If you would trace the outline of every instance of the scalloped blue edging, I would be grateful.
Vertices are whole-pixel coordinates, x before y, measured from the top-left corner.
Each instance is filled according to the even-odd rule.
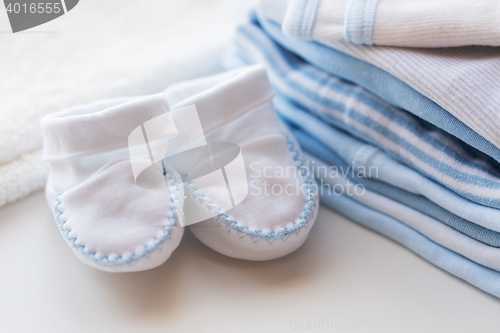
[[[58,208],[61,203],[60,196],[65,192],[60,192],[55,197],[56,204],[54,208],[56,222],[64,236],[70,243],[73,248],[79,249],[81,254],[87,257],[91,260],[97,263],[103,263],[107,265],[123,265],[130,264],[146,257],[152,252],[158,249],[161,244],[167,239],[170,239],[171,234],[170,232],[175,225],[175,220],[177,217],[177,210],[179,206],[178,194],[175,198],[173,193],[170,201],[173,205],[169,212],[173,215],[168,219],[169,224],[164,227],[160,236],[153,239],[152,245],[145,244],[141,253],[131,253],[131,255],[126,257],[122,254],[120,255],[116,255],[116,258],[110,258],[110,255],[101,256],[97,256],[95,251],[89,251],[85,250],[86,245],[76,244],[77,237],[72,237],[68,235],[72,231],[71,228],[64,227],[67,221],[60,218],[63,213],[64,212]],[[172,180],[176,189],[179,185],[183,186],[182,180],[179,175],[171,170],[167,170],[162,162],[164,174],[167,176],[167,180]]]
[[[293,223],[293,227],[289,228],[284,227],[284,231],[277,233],[274,231],[264,233],[262,230],[250,230],[246,227],[239,226],[236,221],[230,219],[228,215],[223,213],[215,204],[202,194],[196,193],[198,189],[190,185],[192,182],[186,182],[186,187],[192,199],[208,211],[210,215],[217,215],[214,219],[228,231],[235,230],[239,237],[242,238],[246,236],[251,236],[255,243],[261,239],[266,239],[269,243],[273,243],[277,239],[287,240],[290,234],[294,233],[299,234],[302,228],[307,228],[314,215],[313,210],[317,207],[315,199],[319,198],[319,192],[314,193],[314,185],[317,188],[316,182],[300,156],[299,152],[295,147],[295,143],[287,138],[287,145],[290,153],[293,154],[293,160],[300,163],[297,167],[302,177],[304,177],[307,190],[305,207],[303,212],[297,220]]]
[[[317,208],[316,199],[320,194],[314,191],[315,181],[310,172],[305,166],[304,160],[300,156],[299,152],[295,147],[294,141],[287,140],[288,149],[293,156],[293,160],[300,163],[297,167],[302,177],[304,177],[307,190],[305,208],[301,215],[293,224],[291,228],[284,228],[283,232],[276,233],[275,231],[265,232],[261,230],[248,230],[248,227],[239,226],[236,221],[230,220],[227,214],[219,213],[215,220],[227,230],[235,230],[240,238],[250,236],[256,242],[263,238],[271,244],[277,239],[287,240],[292,233],[300,234],[301,229],[308,227],[310,221],[314,216],[314,209]],[[170,239],[170,232],[175,225],[175,221],[179,204],[178,197],[172,197],[171,200],[173,206],[170,210],[172,216],[168,219],[170,223],[162,230],[162,235],[158,237],[154,238],[152,245],[145,244],[141,253],[133,253],[125,258],[123,254],[112,258],[108,255],[102,256],[97,256],[96,252],[85,250],[85,245],[80,244],[76,244],[77,237],[70,237],[71,228],[64,227],[67,221],[61,218],[63,211],[58,208],[61,202],[59,197],[65,192],[60,192],[55,197],[56,204],[54,208],[56,222],[64,236],[70,243],[72,247],[80,250],[80,253],[96,263],[103,263],[107,265],[123,265],[130,264],[146,257],[152,252],[156,250],[166,239]],[[195,189],[186,182],[186,186],[196,202],[209,209],[211,213],[216,213],[221,211],[214,203],[201,194],[195,193],[198,189]],[[169,180],[173,180],[176,187],[183,184],[179,175],[171,170],[167,170],[163,164],[164,176],[165,174]]]

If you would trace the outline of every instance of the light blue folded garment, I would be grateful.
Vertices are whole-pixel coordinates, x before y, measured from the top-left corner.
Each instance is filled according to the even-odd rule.
[[[355,184],[362,184],[365,188],[380,194],[414,209],[419,211],[440,221],[452,228],[464,234],[493,247],[500,247],[500,233],[485,228],[479,225],[466,220],[446,210],[422,196],[417,195],[385,183],[376,180],[360,177],[350,172],[345,172],[345,176]],[[304,151],[318,157],[339,170],[349,170],[350,166],[344,161],[333,151],[311,136],[289,123],[287,123]]]
[[[500,162],[500,149],[491,143],[440,106],[391,74],[373,65],[319,43],[289,38],[283,34],[279,25],[256,15],[252,12],[251,19],[254,25],[259,26],[276,42],[286,49],[301,57],[321,70],[352,82],[366,89],[391,104],[408,111],[460,139],[464,142]]]
[[[260,0],[257,14],[280,23],[285,35],[302,38],[312,38],[322,44],[375,66],[391,74],[440,106],[494,145],[500,148],[498,106],[500,102],[500,48],[481,46],[414,48],[357,45],[335,38],[312,36],[313,29],[320,35],[342,20],[339,16],[344,16],[344,38],[358,44],[371,44],[371,35],[377,0],[349,0],[343,14],[338,12],[342,7],[326,9],[327,3],[336,1],[325,1],[316,6],[317,1],[299,0],[288,1],[284,0]],[[339,37],[339,25],[333,35]],[[318,27],[315,22],[318,18],[316,14],[321,16]],[[306,10],[308,15],[297,15]],[[326,20],[325,15],[330,15],[330,21]],[[327,12],[336,10],[338,13]],[[265,27],[265,21],[260,20]],[[294,27],[291,32],[290,27]]]
[[[421,174],[443,185],[463,197],[486,206],[500,208],[500,166],[497,162],[436,127],[423,121],[412,115],[387,103],[360,87],[319,70],[277,45],[257,25],[249,24],[239,27],[236,42],[238,54],[248,63],[262,63],[266,65],[271,82],[278,95],[301,108],[315,114],[318,119],[342,129],[369,143],[382,149],[393,158],[410,166]],[[363,148],[364,154],[358,149],[362,142],[344,156],[349,161],[355,161],[359,165],[369,163],[376,151]],[[418,194],[420,189],[412,189]]]
[[[358,180],[373,190],[425,213],[476,239],[493,246],[500,246],[499,234],[481,226],[485,224],[493,229],[498,228],[500,216],[500,211],[470,202],[440,188],[434,193],[432,189],[426,190],[425,186],[422,186],[424,191],[435,199],[437,194],[437,202],[457,213],[466,216],[472,217],[478,224],[472,223],[463,218],[450,212],[421,195],[414,194],[404,190],[404,183],[408,180],[405,173],[397,179],[403,182],[394,186],[381,182],[369,179],[359,178]],[[317,137],[333,151],[339,149],[346,155],[355,150],[353,146],[361,147],[362,143],[356,143],[356,139],[348,139],[347,143],[354,142],[354,146],[344,144],[339,138],[349,138],[345,134],[329,126],[314,116],[302,110],[296,105],[288,104],[278,92],[275,102],[278,112],[285,117],[289,117],[289,122],[296,122],[299,126],[307,128],[308,134],[311,138]],[[316,152],[306,146],[305,150],[310,151],[323,158],[325,154]],[[246,64],[241,58],[231,59],[239,65]],[[430,180],[412,182],[419,184],[424,184]],[[444,191],[450,197],[439,195]],[[311,145],[319,150],[320,145]],[[392,169],[384,173],[391,175]],[[457,197],[460,204],[455,206]],[[406,167],[408,172],[415,173]],[[347,167],[353,167],[344,162]],[[481,218],[484,212],[485,219]],[[302,140],[301,144],[305,144]]]
[[[391,217],[388,216],[355,201],[343,195],[340,196],[326,191],[321,196],[321,203],[345,216],[357,223],[375,231],[401,244],[438,267],[460,278],[482,290],[494,296],[500,298],[500,272],[487,268],[472,261],[444,247],[437,244],[408,226]]]
[[[313,108],[297,97],[301,90],[289,82],[283,86],[273,83],[277,94],[275,103],[280,115],[288,122],[306,151],[314,152],[323,158],[330,155],[330,161],[335,158],[346,167],[353,167],[357,170],[363,167],[377,166],[379,172],[374,179],[367,179],[348,173],[348,177],[356,178],[361,184],[370,184],[374,191],[385,195],[384,191],[391,193],[395,200],[404,203],[409,200],[413,206],[421,207],[425,214],[439,216],[447,221],[450,226],[479,240],[498,245],[500,226],[500,210],[480,205],[459,196],[411,169],[397,162],[390,156],[374,146],[377,140],[372,141],[369,137],[363,137],[364,142],[356,139],[332,126],[334,122],[326,117],[324,112],[318,112],[318,108]],[[356,222],[382,234],[396,241],[442,269],[497,297],[500,297],[500,272],[483,266],[436,243],[402,222],[348,197],[324,191],[321,195],[322,203]],[[457,140],[450,138],[444,142],[436,140],[447,147],[443,151],[454,159],[458,156],[484,156]],[[497,171],[489,160],[487,164],[471,159],[468,167],[472,166],[481,171]],[[427,130],[431,128],[431,137],[437,133],[438,137],[444,133],[424,122],[417,122],[414,128]],[[241,64],[256,62],[251,58],[247,48],[234,62]],[[345,108],[343,117],[350,117],[349,112],[356,111],[356,107],[349,111]],[[362,137],[363,132],[357,133],[348,127],[343,129]],[[294,83],[299,83],[305,78],[296,71],[298,78]],[[462,248],[466,252],[473,253],[474,249]],[[270,76],[271,82],[276,74],[271,71]],[[412,142],[414,146],[422,148],[419,143]],[[301,61],[296,56],[290,55],[294,60]],[[387,134],[384,130],[378,134]],[[446,208],[456,214],[449,213]],[[468,219],[478,224],[470,223]],[[409,195],[397,195],[404,193]],[[313,89],[317,92],[322,90]]]
[[[407,225],[432,241],[485,267],[500,271],[500,249],[485,244],[454,229],[431,217],[398,202],[365,188],[359,184],[355,185],[342,174],[332,176],[325,172],[333,167],[318,158],[306,153],[305,156],[315,166],[317,179],[321,186],[321,190],[326,191],[330,191],[338,195],[346,195],[351,199],[368,207],[393,218]]]
[[[330,188],[325,187],[320,191],[321,203],[347,217],[357,223],[391,238],[442,269],[495,296],[500,298],[500,273],[494,270],[481,265],[433,241],[400,221],[352,199],[347,196],[332,192]],[[292,131],[304,150],[321,157],[331,165],[344,170],[349,166],[331,151],[309,135],[290,125]],[[483,239],[486,238],[498,244],[499,233],[486,229],[464,220],[453,225],[463,232]],[[347,177],[365,185],[367,189],[378,191],[383,183],[353,176],[347,171]],[[408,193],[409,197],[400,196],[398,201],[405,203],[408,198],[410,203],[418,202],[417,196]],[[432,216],[435,211],[432,202],[427,202],[423,206],[428,214]],[[466,253],[472,254],[478,250],[478,246],[461,249]],[[393,188],[393,196],[397,199],[404,191]],[[307,163],[310,167],[316,165],[310,158]],[[456,243],[452,236],[451,242]],[[321,172],[316,170],[319,174],[326,175]],[[457,222],[452,219],[448,222]],[[481,258],[480,253],[475,254]]]
[[[358,173],[358,169],[363,172],[363,176],[372,178],[415,194],[423,196],[445,209],[462,218],[494,231],[500,232],[500,210],[475,203],[458,195],[433,181],[428,179],[405,165],[399,163],[383,152],[370,144],[366,144],[327,124],[313,115],[286,100],[278,94],[274,101],[277,110],[288,122],[301,129],[309,135],[319,141],[333,151]]]

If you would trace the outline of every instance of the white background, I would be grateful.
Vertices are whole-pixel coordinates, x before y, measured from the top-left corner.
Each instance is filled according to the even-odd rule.
[[[153,270],[134,273],[106,273],[87,266],[76,258],[61,236],[43,194],[39,192],[26,199],[0,208],[0,332],[307,332],[316,331],[387,332],[497,332],[500,325],[500,301],[433,266],[408,250],[381,236],[361,227],[322,207],[318,219],[304,245],[297,251],[283,258],[266,262],[252,262],[228,258],[209,249],[187,232],[178,248],[166,263]],[[306,329],[308,322],[327,325],[316,330]]]
[[[164,265],[146,272],[117,274],[101,272],[79,262],[62,238],[42,193],[39,192],[0,209],[0,332],[289,332],[334,331],[376,332],[498,332],[500,325],[500,301],[431,265],[406,249],[323,208],[307,241],[298,251],[281,259],[265,262],[251,262],[228,258],[208,249],[187,232],[179,247]],[[10,30],[5,12],[0,8],[0,155],[12,147],[8,140],[33,138],[33,148],[39,150],[41,142],[37,127],[40,116],[67,106],[111,96],[157,92],[171,81],[215,71],[220,52],[230,42],[236,22],[247,12],[249,1],[218,0],[214,1],[82,0],[72,11],[56,20],[21,34],[1,33]]]

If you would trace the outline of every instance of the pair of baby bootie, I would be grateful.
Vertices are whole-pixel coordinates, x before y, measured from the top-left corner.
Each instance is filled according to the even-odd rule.
[[[273,94],[264,67],[251,66],[209,77],[174,84],[161,93],[149,96],[114,98],[76,107],[44,117],[41,124],[44,141],[43,159],[50,164],[50,174],[46,187],[46,197],[61,233],[78,258],[89,265],[107,271],[121,272],[145,270],[163,264],[180,243],[185,228],[188,224],[195,237],[214,250],[231,257],[252,260],[268,260],[283,256],[295,250],[303,244],[315,220],[318,208],[318,194],[314,179],[304,162],[300,148],[293,136],[279,120],[272,103]]]

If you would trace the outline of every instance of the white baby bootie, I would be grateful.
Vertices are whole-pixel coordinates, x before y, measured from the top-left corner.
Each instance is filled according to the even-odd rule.
[[[315,220],[318,209],[318,192],[313,176],[305,166],[300,148],[293,136],[279,121],[272,103],[273,92],[269,83],[264,67],[257,65],[231,71],[205,78],[175,84],[167,88],[166,92],[177,128],[184,127],[177,119],[184,113],[178,110],[189,110],[197,113],[203,138],[196,134],[191,140],[185,139],[182,144],[198,140],[197,144],[191,144],[189,153],[182,149],[188,158],[182,159],[183,154],[168,160],[185,180],[185,222],[197,238],[207,246],[230,257],[252,260],[268,260],[283,256],[299,248],[305,240]]]
[[[177,225],[183,209],[184,189],[179,174],[167,164],[154,163],[161,159],[168,139],[179,134],[169,114],[169,110],[164,93],[141,98],[122,98],[101,101],[73,108],[45,117],[41,122],[44,142],[43,159],[50,163],[50,174],[46,188],[46,196],[62,235],[79,259],[92,266],[106,271],[121,272],[146,270],[157,266],[167,260],[182,238],[183,229]],[[143,184],[138,184],[140,178]]]

